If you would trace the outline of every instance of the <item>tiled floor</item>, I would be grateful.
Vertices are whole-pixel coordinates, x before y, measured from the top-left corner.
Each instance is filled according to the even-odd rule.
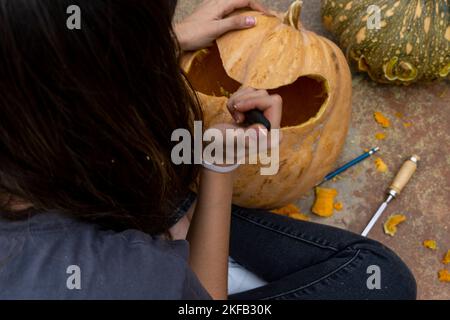
[[[391,169],[388,174],[377,173],[372,161],[367,161],[343,175],[341,180],[329,183],[329,186],[339,190],[339,200],[344,203],[345,209],[330,219],[313,219],[319,222],[333,225],[360,233],[383,200],[385,191],[396,172],[406,158],[413,154],[419,154],[422,158],[419,170],[400,198],[391,204],[384,216],[396,213],[406,214],[408,220],[400,226],[396,237],[389,237],[383,233],[381,223],[377,224],[370,236],[392,248],[404,259],[414,272],[418,283],[420,299],[450,299],[450,284],[438,282],[437,271],[444,267],[440,262],[446,250],[450,249],[450,82],[408,87],[396,87],[377,85],[362,75],[355,74],[353,80],[353,120],[345,149],[337,165],[342,164],[360,154],[365,149],[379,145],[382,149],[380,155]],[[328,36],[321,25],[319,0],[304,0],[303,23],[306,28]],[[384,141],[376,141],[374,134],[382,131],[373,119],[373,111],[380,111],[391,118],[394,126],[387,131],[388,138]],[[201,1],[197,0],[179,0],[177,19],[186,15]],[[291,0],[266,0],[261,2],[278,11],[286,11]],[[305,213],[311,212],[312,193],[298,202]],[[435,239],[438,244],[438,250],[432,251],[424,248],[421,243],[427,239]],[[404,119],[399,119],[394,116],[399,112],[404,115]],[[403,122],[408,122],[413,125],[406,129]]]

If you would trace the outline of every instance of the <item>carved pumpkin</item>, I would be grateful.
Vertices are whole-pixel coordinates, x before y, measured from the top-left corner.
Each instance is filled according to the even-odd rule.
[[[204,114],[205,128],[220,123],[232,123],[233,119],[227,110],[225,92],[233,93],[242,85],[279,94],[283,99],[283,112],[282,125],[283,139],[280,146],[279,173],[273,176],[260,176],[260,165],[244,165],[240,167],[234,187],[234,203],[241,206],[272,209],[286,205],[298,199],[315,185],[334,168],[334,164],[343,146],[348,130],[351,111],[351,97],[352,91],[350,70],[343,54],[337,46],[330,41],[304,29],[299,22],[302,1],[295,1],[285,16],[265,16],[257,12],[241,12],[237,13],[257,16],[257,26],[253,28],[229,33],[217,40],[214,47],[185,55],[182,60],[182,66],[201,101]]]
[[[337,37],[349,60],[354,61],[358,70],[369,74],[373,80],[383,83],[406,84],[422,81],[431,81],[439,79],[448,79],[450,75],[450,0],[358,0],[323,0],[322,7],[322,14],[325,27]]]

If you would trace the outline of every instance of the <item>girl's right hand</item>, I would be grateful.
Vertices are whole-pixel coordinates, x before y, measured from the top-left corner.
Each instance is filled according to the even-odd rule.
[[[235,130],[235,137],[233,145],[227,145],[228,141],[224,141],[224,149],[227,155],[233,155],[232,159],[226,158],[228,163],[233,163],[242,162],[244,157],[248,160],[249,156],[273,149],[279,146],[282,136],[280,128],[282,117],[282,97],[276,94],[271,95],[265,90],[259,90],[248,87],[246,88],[241,88],[230,97],[227,103],[227,108],[236,122],[233,124],[219,124],[212,127],[221,131],[225,136],[228,130]],[[250,111],[256,109],[260,110],[271,124],[271,129],[270,133],[262,124],[255,124],[246,127],[244,126],[246,121],[245,116],[246,112]],[[238,151],[242,147],[238,143],[243,134],[249,137],[254,137],[258,143],[251,144],[245,137],[245,151],[240,153],[234,151],[237,144]],[[278,134],[274,134],[276,129]]]
[[[241,88],[230,97],[227,104],[228,109],[238,125],[245,122],[245,113],[254,109],[257,109],[263,112],[264,116],[270,121],[272,129],[280,129],[282,114],[282,106],[283,102],[281,96],[276,94],[271,95],[265,90],[259,90],[248,87],[246,88]],[[265,128],[261,125],[257,124],[250,127],[261,128],[264,132]]]

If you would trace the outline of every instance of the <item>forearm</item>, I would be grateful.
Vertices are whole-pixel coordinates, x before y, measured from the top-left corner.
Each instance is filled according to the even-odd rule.
[[[198,195],[198,199],[193,219],[190,226],[187,238],[190,244],[190,256],[189,261],[191,267],[197,275],[200,281],[214,299],[227,299],[227,293],[228,262],[229,248],[229,241],[233,179],[231,174],[219,174],[203,169],[200,178],[200,185]]]

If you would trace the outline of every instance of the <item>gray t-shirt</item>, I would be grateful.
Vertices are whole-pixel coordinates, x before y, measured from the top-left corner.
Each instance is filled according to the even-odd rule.
[[[187,264],[188,246],[187,241],[168,241],[134,230],[118,233],[110,231],[104,231],[93,225],[77,221],[53,212],[34,215],[26,221],[11,221],[0,218],[0,299],[211,299]]]

